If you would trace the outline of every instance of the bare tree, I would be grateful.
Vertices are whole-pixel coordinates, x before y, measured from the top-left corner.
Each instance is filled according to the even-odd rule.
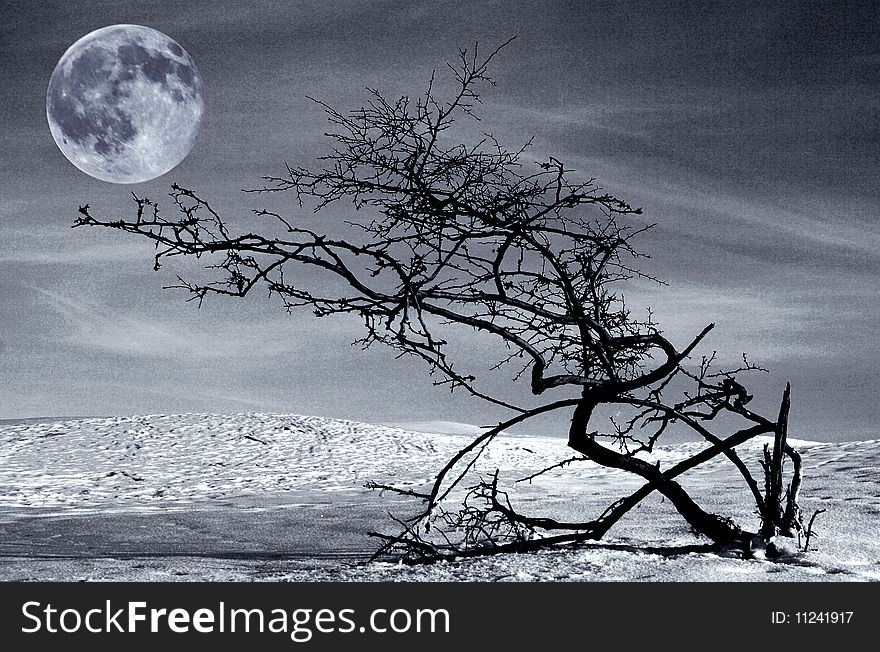
[[[197,193],[174,184],[171,195],[178,214],[166,218],[153,201],[135,196],[136,214],[128,219],[100,219],[83,205],[75,226],[102,226],[146,237],[156,243],[155,269],[171,256],[211,257],[216,276],[204,283],[179,279],[179,285],[200,302],[212,294],[241,297],[262,286],[289,310],[307,306],[319,317],[354,313],[364,322],[363,347],[378,343],[425,361],[437,384],[466,392],[511,412],[509,418],[482,433],[450,459],[423,491],[375,485],[421,499],[424,507],[392,534],[373,533],[383,541],[380,553],[394,553],[415,561],[523,550],[600,538],[627,512],[654,491],[665,496],[694,531],[719,544],[747,548],[755,536],[728,519],[702,509],[676,478],[720,454],[730,460],[753,495],[765,540],[780,531],[801,532],[797,500],[801,459],[786,441],[789,389],[775,420],[752,411],[743,376],[758,369],[745,359],[739,369],[714,370],[712,356],[690,364],[689,357],[713,326],[709,325],[681,347],[671,343],[649,316],[639,320],[627,307],[620,289],[628,280],[644,276],[635,266],[643,256],[632,244],[648,226],[636,220],[641,210],[601,190],[592,179],[579,179],[555,157],[533,165],[524,158],[525,147],[511,152],[489,135],[469,144],[457,144],[450,134],[457,117],[474,115],[481,84],[492,83],[486,68],[501,48],[480,59],[476,46],[450,65],[453,89],[443,101],[433,78],[422,96],[391,101],[375,90],[364,107],[346,114],[320,102],[332,125],[330,149],[317,170],[288,166],[284,175],[267,177],[259,193],[293,193],[299,206],[321,211],[331,205],[348,204],[360,218],[347,223],[348,232],[342,239],[304,227],[274,211],[255,210],[260,226],[239,234]],[[572,414],[567,444],[578,455],[560,460],[552,469],[583,459],[639,476],[645,484],[589,521],[567,522],[519,513],[495,476],[468,487],[466,479],[480,454],[504,430],[543,414],[563,410]],[[497,360],[497,368],[511,368],[514,381],[527,383],[535,402],[526,406],[484,388],[475,374],[452,359],[449,344],[465,332],[502,343],[507,353]],[[667,468],[643,460],[673,423],[690,429],[709,443],[702,451]],[[765,487],[760,487],[735,448],[758,435],[774,435],[775,447],[765,449]],[[596,409],[604,405],[629,411],[603,431],[595,429]],[[308,285],[297,268],[310,267],[335,281]],[[794,462],[794,476],[787,492],[781,473],[786,456]]]

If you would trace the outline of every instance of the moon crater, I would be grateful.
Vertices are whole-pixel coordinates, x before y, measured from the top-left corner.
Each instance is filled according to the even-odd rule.
[[[96,178],[114,183],[137,183],[158,177],[178,165],[190,152],[198,132],[204,111],[203,85],[201,75],[189,54],[169,36],[150,28],[134,25],[115,25],[97,30],[81,38],[66,51],[53,71],[47,93],[47,116],[51,133],[60,150],[79,169]]]

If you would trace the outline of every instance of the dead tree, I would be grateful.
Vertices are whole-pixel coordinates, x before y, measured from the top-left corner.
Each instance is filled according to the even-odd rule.
[[[765,477],[765,495],[766,507],[760,512],[762,520],[761,533],[766,539],[778,534],[800,537],[804,529],[802,524],[798,500],[802,476],[802,463],[800,454],[787,443],[788,416],[790,408],[790,385],[786,384],[774,433],[774,444],[771,452],[769,444],[765,444],[762,465]],[[786,489],[783,477],[784,463],[787,456],[793,464],[792,479]]]
[[[555,157],[534,164],[526,159],[527,147],[508,151],[491,136],[463,145],[451,139],[456,117],[474,116],[481,84],[491,83],[486,68],[501,48],[480,59],[476,47],[449,66],[451,90],[444,101],[433,76],[424,95],[391,101],[375,90],[364,107],[346,114],[320,102],[332,126],[330,151],[316,169],[288,166],[283,175],[265,177],[265,186],[250,192],[293,194],[298,204],[319,212],[334,204],[354,208],[344,238],[310,229],[277,212],[261,209],[240,232],[193,191],[174,184],[171,194],[177,213],[167,218],[153,201],[135,196],[136,214],[128,218],[102,219],[84,205],[75,226],[100,226],[146,237],[156,245],[155,268],[176,255],[210,259],[214,276],[205,282],[179,279],[178,285],[199,302],[211,295],[244,296],[260,286],[291,310],[306,306],[318,317],[353,313],[364,323],[363,347],[381,344],[424,361],[439,385],[466,392],[510,412],[510,417],[477,437],[448,461],[424,491],[400,491],[425,503],[414,517],[399,521],[400,532],[375,534],[383,542],[380,553],[394,553],[415,561],[533,549],[603,537],[621,517],[654,491],[668,499],[694,531],[721,545],[748,546],[754,536],[727,518],[705,511],[677,480],[685,472],[722,454],[737,468],[754,497],[764,536],[799,526],[796,481],[784,497],[781,468],[786,455],[798,465],[798,456],[785,442],[789,391],[776,421],[751,411],[742,376],[757,369],[746,360],[738,370],[714,370],[711,357],[694,366],[688,360],[712,327],[711,323],[679,347],[664,335],[649,314],[640,320],[628,309],[620,288],[633,277],[649,278],[636,269],[642,255],[633,243],[650,225],[640,221],[641,210],[601,190],[592,179],[578,178]],[[643,487],[581,523],[520,514],[495,477],[467,486],[475,461],[499,432],[543,414],[564,410],[572,415],[567,444],[581,458],[639,476]],[[486,390],[477,379],[488,370],[470,370],[450,356],[448,343],[467,333],[501,342],[508,352],[496,364],[529,387],[534,400],[526,405]],[[641,459],[673,424],[688,428],[707,441],[706,449],[666,469]],[[735,448],[759,435],[774,435],[776,443],[765,459],[767,480],[763,492]],[[597,407],[627,410],[627,418],[603,429],[595,425]],[[301,274],[307,267],[335,281],[308,283],[319,274]]]

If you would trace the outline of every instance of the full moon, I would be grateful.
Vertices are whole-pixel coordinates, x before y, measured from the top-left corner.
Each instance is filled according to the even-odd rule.
[[[137,25],[113,25],[91,32],[74,43],[59,60],[49,82],[46,105],[48,122],[54,141],[67,159],[86,174],[101,180],[116,183],[138,183],[161,176],[179,164],[190,152],[198,133],[205,106],[201,75],[189,54],[175,41],[160,31]]]

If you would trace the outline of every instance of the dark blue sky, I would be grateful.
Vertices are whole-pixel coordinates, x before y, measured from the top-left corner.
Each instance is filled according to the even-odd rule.
[[[706,348],[733,362],[744,351],[774,373],[757,381],[774,403],[787,379],[794,385],[794,435],[824,440],[876,437],[879,372],[880,182],[880,10],[873,2],[252,2],[5,2],[0,10],[3,108],[0,131],[0,418],[46,415],[92,415],[195,411],[283,411],[367,420],[440,419],[486,423],[499,414],[432,388],[417,362],[395,361],[378,349],[364,353],[347,344],[358,335],[357,324],[287,314],[266,300],[212,301],[199,310],[162,286],[173,280],[174,268],[152,274],[149,244],[96,230],[70,229],[79,205],[88,201],[101,215],[130,210],[130,190],[162,201],[172,181],[193,188],[226,213],[241,216],[269,201],[238,192],[290,163],[308,163],[322,153],[324,117],[306,94],[343,108],[359,106],[369,85],[392,96],[420,92],[431,71],[477,40],[486,45],[519,36],[493,67],[498,86],[485,92],[480,126],[513,148],[533,136],[535,161],[551,153],[645,211],[658,228],[643,241],[648,271],[670,281],[668,289],[634,285],[628,294],[634,306],[652,305],[668,337],[681,344],[710,320],[719,324]],[[92,180],[69,164],[53,143],[45,118],[45,90],[53,67],[68,46],[89,31],[114,23],[137,23],[163,31],[186,48],[203,73],[207,106],[201,137],[185,163],[155,181],[130,187]],[[463,343],[476,366],[490,363],[488,352]],[[509,379],[499,376],[490,386],[500,390]]]

